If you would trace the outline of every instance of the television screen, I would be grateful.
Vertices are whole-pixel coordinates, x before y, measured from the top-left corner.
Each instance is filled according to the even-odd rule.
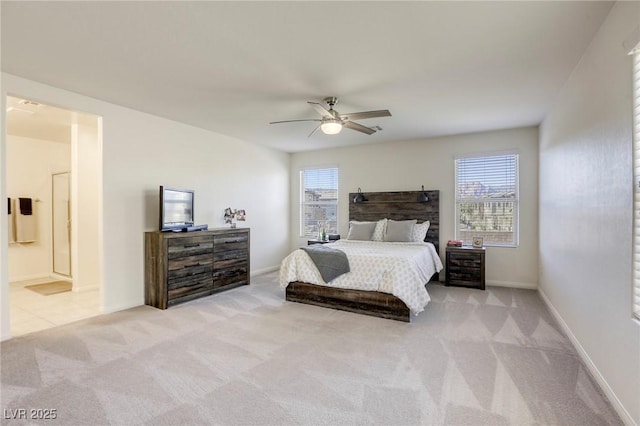
[[[181,189],[164,186],[160,186],[160,230],[170,230],[181,229],[189,226],[193,226],[194,222],[194,190]]]

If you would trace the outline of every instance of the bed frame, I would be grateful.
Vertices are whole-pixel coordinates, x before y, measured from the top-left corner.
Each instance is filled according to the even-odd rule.
[[[371,291],[342,289],[300,282],[290,282],[286,289],[286,300],[390,319],[406,322],[410,322],[410,310],[401,300],[390,294]],[[349,193],[349,219],[357,221],[375,221],[385,218],[396,220],[406,220],[417,219],[419,223],[429,220],[430,224],[425,241],[433,244],[439,254],[439,190],[425,191],[428,197],[428,202],[419,202],[418,198],[423,191],[377,192],[364,194],[366,201],[359,203],[354,203],[355,193]],[[438,280],[439,273],[435,273],[428,281]]]

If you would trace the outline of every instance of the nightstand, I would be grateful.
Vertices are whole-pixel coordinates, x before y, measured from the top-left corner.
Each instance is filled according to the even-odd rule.
[[[308,245],[321,244],[325,244],[334,242],[335,241],[327,240],[322,241],[324,240],[313,239],[309,239],[307,242]]]
[[[462,247],[446,247],[446,273],[445,286],[458,286],[485,290],[485,247],[477,248],[464,246]]]

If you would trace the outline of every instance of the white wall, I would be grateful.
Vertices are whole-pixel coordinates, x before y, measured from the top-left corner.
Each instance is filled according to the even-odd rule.
[[[617,2],[613,9],[558,96],[553,109],[541,126],[540,155],[540,290],[567,329],[583,356],[626,421],[640,424],[640,324],[631,318],[632,256],[632,60],[621,45],[640,21],[640,2]]]
[[[73,195],[71,199],[72,205],[72,250],[74,254],[72,262],[73,291],[82,291],[100,287],[100,245],[102,241],[100,218],[100,208],[102,181],[101,141],[98,131],[98,117],[80,120],[76,117],[71,127],[72,163],[71,186]]]
[[[36,278],[49,277],[51,270],[51,207],[52,203],[51,186],[51,174],[70,170],[70,145],[52,141],[7,135],[7,156],[10,160],[6,166],[7,196],[16,199],[14,215],[18,214],[17,198],[22,197],[27,197],[41,200],[33,204],[34,212],[37,216],[38,230],[38,239],[35,243],[10,244],[8,248],[8,254],[10,258],[9,281],[18,281]]]
[[[9,289],[8,256],[8,228],[4,226],[0,226],[0,326],[0,341],[10,337]],[[6,136],[7,122],[6,117],[7,101],[6,92],[4,89],[4,77],[0,72],[0,129],[3,129],[0,133],[0,199],[4,200],[7,196],[7,187],[6,183],[7,179],[7,134]],[[6,203],[0,201],[0,222],[6,223],[8,211]]]
[[[461,135],[423,140],[367,145],[292,154],[291,167],[291,250],[307,243],[305,238],[300,238],[298,225],[300,194],[298,174],[303,167],[337,165],[340,171],[339,204],[339,226],[341,235],[346,236],[348,228],[348,193],[357,191],[359,186],[363,192],[419,190],[423,184],[426,190],[440,189],[440,253],[443,258],[447,239],[454,239],[455,212],[454,207],[454,157],[461,154],[516,149],[520,154],[520,245],[516,248],[503,248],[491,247],[487,249],[486,278],[489,284],[533,288],[537,287],[538,218],[537,211],[538,127],[523,128]]]
[[[267,149],[239,140],[48,86],[7,74],[2,74],[2,103],[7,93],[73,110],[94,114],[103,117],[102,187],[103,197],[102,209],[104,244],[102,256],[102,299],[103,311],[109,312],[143,304],[144,298],[143,232],[158,229],[158,188],[161,184],[190,188],[196,191],[196,223],[208,223],[210,227],[223,227],[223,211],[225,207],[242,208],[247,211],[247,221],[244,225],[251,228],[251,273],[277,268],[289,249],[289,154]],[[2,296],[0,310],[3,339],[8,337],[8,300]],[[7,288],[5,273],[7,265],[4,249],[0,258],[1,292],[4,297]],[[6,244],[6,231],[0,227],[0,243]],[[0,165],[4,178],[6,166],[3,155]],[[6,140],[3,134],[0,152],[4,152]],[[5,122],[4,108],[1,113]],[[6,206],[1,211],[6,215]]]

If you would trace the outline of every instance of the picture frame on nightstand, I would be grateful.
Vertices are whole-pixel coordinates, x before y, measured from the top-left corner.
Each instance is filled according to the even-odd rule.
[[[473,247],[476,248],[482,248],[483,246],[483,237],[475,236],[477,237],[473,237],[472,244]]]

